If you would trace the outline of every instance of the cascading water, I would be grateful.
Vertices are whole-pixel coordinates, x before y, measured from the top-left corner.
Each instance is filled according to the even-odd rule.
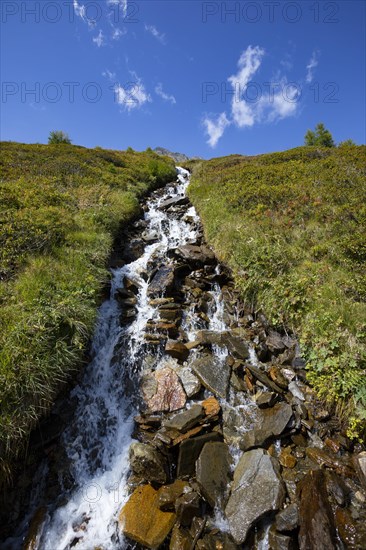
[[[143,361],[144,333],[147,321],[157,316],[154,307],[150,306],[147,294],[148,284],[143,275],[152,258],[165,262],[167,250],[197,240],[197,231],[194,225],[198,218],[194,208],[190,208],[183,219],[170,218],[159,206],[165,199],[184,196],[189,180],[189,172],[178,166],[178,180],[177,185],[168,187],[163,196],[154,196],[147,204],[145,215],[146,231],[157,236],[157,242],[147,245],[142,256],[133,262],[113,271],[110,298],[101,305],[92,346],[93,359],[86,369],[82,383],[72,392],[78,403],[73,421],[65,432],[63,440],[71,465],[71,473],[74,480],[74,489],[60,498],[47,512],[46,518],[38,537],[37,550],[63,550],[77,544],[78,549],[85,550],[102,545],[104,549],[129,546],[127,542],[120,541],[116,524],[117,515],[127,496],[126,477],[129,469],[128,452],[132,440],[133,418],[137,408],[138,387]],[[117,289],[123,288],[123,281],[126,276],[138,286],[136,310],[137,314],[133,322],[124,327],[120,323],[120,311],[116,295]],[[12,539],[7,548],[19,548],[19,539]]]

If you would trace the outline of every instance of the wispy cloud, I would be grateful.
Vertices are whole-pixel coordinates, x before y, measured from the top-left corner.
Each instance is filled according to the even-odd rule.
[[[232,123],[228,119],[225,112],[224,112],[217,116],[216,120],[207,116],[203,120],[203,125],[205,128],[208,138],[207,143],[213,148],[215,147],[219,140],[222,136],[227,126],[228,126]]]
[[[74,12],[77,17],[79,17],[85,21],[86,20],[85,18],[86,10],[84,5],[80,4],[79,4],[77,0],[73,0],[73,4]]]
[[[120,6],[120,7],[122,11],[123,17],[126,17],[128,8],[128,0],[107,0],[107,4],[109,5],[113,5]]]
[[[166,44],[166,39],[165,34],[159,32],[157,28],[153,25],[149,25],[145,24],[145,30],[147,31],[155,38],[163,44]]]
[[[171,104],[176,104],[176,98],[172,95],[170,95],[164,92],[163,89],[162,85],[160,82],[155,88],[155,93],[159,96],[164,100],[173,103]]]
[[[116,73],[112,72],[107,69],[102,73],[102,77],[103,76],[112,82],[113,80],[115,83],[116,79]]]
[[[121,29],[117,27],[111,26],[113,27],[112,34],[112,40],[119,40],[122,35],[123,37],[126,33],[127,35],[127,31],[124,27],[124,29]]]
[[[117,83],[114,87],[115,97],[116,102],[128,112],[141,108],[145,103],[152,102],[151,96],[147,92],[141,78],[137,76],[136,72],[131,72],[133,80],[129,82],[123,86]]]
[[[255,47],[249,46],[241,55],[238,62],[238,72],[227,79],[232,85],[234,93],[232,100],[232,115],[234,123],[239,127],[252,126],[255,120],[255,115],[253,105],[248,103],[242,97],[246,90],[251,79],[258,70],[261,64],[265,51],[258,46]]]
[[[318,66],[318,62],[317,55],[318,57],[318,52],[314,51],[310,60],[307,66],[306,67],[307,71],[306,80],[307,83],[311,83],[313,81],[314,75],[314,69]]]
[[[104,45],[104,37],[103,32],[100,28],[98,35],[92,39],[93,41],[97,46],[99,48]]]
[[[229,125],[233,124],[239,128],[250,127],[259,123],[272,123],[288,117],[293,116],[297,113],[299,106],[300,91],[297,86],[288,82],[286,77],[278,74],[275,81],[270,81],[265,88],[258,85],[252,79],[257,74],[265,55],[265,50],[258,46],[249,46],[242,53],[238,61],[238,71],[228,78],[232,88],[232,97],[230,107],[230,117],[225,111],[216,117],[205,117],[203,122],[208,138],[208,143],[211,147],[215,147]],[[250,100],[248,90],[250,84],[254,84],[259,87],[260,93],[256,100]]]

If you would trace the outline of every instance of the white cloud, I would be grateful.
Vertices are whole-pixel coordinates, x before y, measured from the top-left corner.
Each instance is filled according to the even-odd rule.
[[[159,32],[157,28],[153,25],[149,25],[145,24],[145,30],[152,34],[152,36],[162,43],[163,44],[167,43],[166,42],[165,34]]]
[[[222,136],[227,126],[231,124],[227,117],[225,111],[218,116],[216,120],[208,117],[204,117],[203,124],[209,139],[208,138],[207,142],[211,147],[215,147],[217,143]]]
[[[114,40],[119,40],[120,37],[125,35],[126,33],[127,35],[127,31],[126,29],[122,29],[115,27],[113,27],[112,38]]]
[[[100,28],[99,32],[98,36],[97,36],[92,39],[93,41],[98,47],[99,48],[104,45],[104,36],[102,31]]]
[[[228,79],[232,86],[234,91],[232,102],[232,114],[234,123],[239,127],[251,126],[254,124],[255,118],[252,105],[247,103],[242,97],[246,90],[251,79],[258,70],[261,64],[265,51],[258,46],[255,47],[249,46],[241,55],[238,62],[239,71],[234,75],[230,76]]]
[[[208,143],[211,147],[215,147],[227,127],[233,123],[240,128],[249,127],[259,123],[271,123],[295,115],[298,111],[301,93],[299,87],[287,81],[287,78],[277,74],[276,79],[266,85],[261,85],[252,80],[260,67],[266,51],[258,46],[249,46],[241,55],[238,62],[238,72],[228,78],[233,90],[233,96],[231,102],[231,118],[224,112],[217,116],[216,120],[211,117],[205,117],[203,124],[209,137]],[[256,99],[250,100],[249,85],[253,86],[257,93]]]
[[[129,82],[124,87],[117,83],[114,87],[116,102],[129,112],[135,109],[141,108],[144,104],[148,102],[152,102],[150,95],[146,91],[145,87],[141,79],[134,72],[130,72],[134,78],[134,80]]]
[[[77,0],[73,0],[73,5],[75,14],[79,17],[85,21],[85,18],[86,10],[84,5],[78,4],[78,2]]]
[[[314,71],[313,71],[318,65],[317,53],[318,52],[314,51],[310,60],[307,66],[306,65],[307,70],[306,81],[307,83],[311,83],[313,81],[314,75]]]
[[[126,17],[127,13],[128,5],[128,0],[107,0],[107,4],[112,5],[116,5],[121,7],[123,15],[123,17]]]
[[[267,93],[263,94],[256,107],[256,118],[257,122],[265,122],[263,123],[274,122],[294,115],[297,113],[299,106],[299,101],[301,93],[298,87],[292,83],[288,83],[287,79],[284,76],[279,82],[271,83],[271,90]]]
[[[176,104],[176,100],[174,96],[172,95],[166,94],[163,90],[162,85],[160,82],[155,88],[155,93],[159,96],[166,101],[170,101],[172,104]]]

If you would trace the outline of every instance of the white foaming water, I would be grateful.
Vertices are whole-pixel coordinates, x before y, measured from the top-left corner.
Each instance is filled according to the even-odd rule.
[[[61,496],[62,503],[49,510],[38,545],[36,550],[64,550],[77,543],[78,550],[88,550],[100,546],[104,549],[126,548],[128,543],[120,539],[116,522],[121,507],[127,499],[126,477],[129,469],[128,452],[132,440],[133,418],[137,407],[136,396],[143,357],[144,333],[146,322],[156,314],[155,309],[149,305],[147,293],[148,284],[143,276],[152,257],[163,263],[167,260],[166,255],[167,249],[196,241],[197,233],[192,222],[198,219],[194,208],[190,208],[184,220],[169,218],[166,212],[158,208],[166,198],[184,195],[189,182],[189,172],[177,166],[178,184],[169,188],[161,198],[154,197],[147,203],[148,209],[144,218],[148,222],[147,231],[158,233],[159,242],[146,246],[142,256],[137,260],[121,268],[112,271],[113,276],[110,299],[104,302],[100,308],[92,346],[93,359],[86,369],[82,383],[72,391],[78,403],[74,420],[65,432],[64,443],[68,456],[72,462],[71,471],[76,486],[72,491]],[[122,328],[119,321],[120,311],[115,295],[117,289],[122,287],[124,276],[128,276],[139,287],[136,319],[129,325]]]

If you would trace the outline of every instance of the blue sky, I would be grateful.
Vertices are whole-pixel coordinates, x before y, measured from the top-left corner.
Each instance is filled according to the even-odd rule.
[[[254,154],[291,148],[302,144],[305,131],[323,120],[337,142],[350,138],[365,144],[365,2],[359,1],[225,1],[58,0],[1,0],[2,35],[1,40],[1,140],[46,143],[50,130],[62,130],[68,133],[75,144],[120,149],[130,146],[138,150],[159,146],[206,158],[234,153]]]

